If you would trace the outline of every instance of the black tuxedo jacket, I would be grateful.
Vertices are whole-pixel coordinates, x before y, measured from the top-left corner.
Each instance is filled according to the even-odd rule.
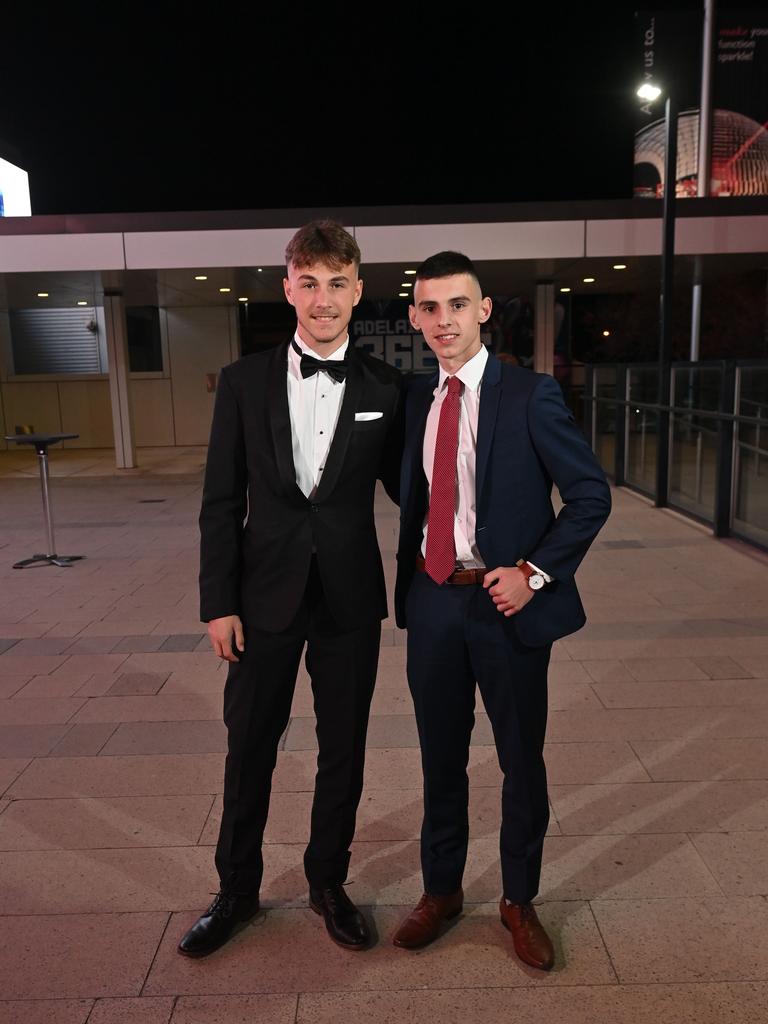
[[[350,346],[347,351],[348,371],[338,421],[318,488],[309,500],[296,484],[287,387],[288,344],[243,358],[221,370],[217,391],[200,513],[201,547],[200,588],[202,621],[237,613],[247,626],[278,633],[289,626],[303,598],[313,550],[331,613],[342,630],[387,617],[386,591],[373,514],[375,482],[380,477],[396,502],[402,441],[401,377],[396,369]],[[379,419],[355,421],[355,412],[382,412]]]
[[[531,646],[545,645],[580,628],[586,620],[573,575],[610,511],[611,499],[604,472],[564,403],[559,385],[552,377],[503,364],[490,353],[481,384],[476,459],[476,544],[488,569],[514,565],[520,559],[528,560],[554,578],[518,613],[510,618],[522,643]],[[405,600],[422,542],[423,524],[427,508],[427,483],[423,468],[423,444],[426,421],[439,375],[435,374],[412,380],[406,403],[406,436],[400,487],[401,522],[395,602],[398,626],[406,626]],[[564,505],[555,518],[551,497],[553,481],[560,493]]]

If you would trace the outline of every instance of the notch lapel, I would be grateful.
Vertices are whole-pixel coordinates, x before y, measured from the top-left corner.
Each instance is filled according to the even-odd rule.
[[[476,459],[476,500],[478,504],[483,490],[501,394],[501,363],[490,353],[483,376],[480,394]]]

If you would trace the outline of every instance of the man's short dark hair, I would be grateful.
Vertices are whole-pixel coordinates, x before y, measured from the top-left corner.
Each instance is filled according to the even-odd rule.
[[[462,253],[454,251],[443,251],[426,259],[417,269],[416,280],[425,280],[441,278],[462,274],[467,274],[474,278],[479,286],[479,278],[472,261]]]
[[[303,268],[321,262],[336,272],[352,262],[359,269],[361,254],[356,240],[338,223],[332,220],[326,219],[313,221],[299,229],[294,235],[286,248],[285,257],[287,266],[293,265],[297,268]]]

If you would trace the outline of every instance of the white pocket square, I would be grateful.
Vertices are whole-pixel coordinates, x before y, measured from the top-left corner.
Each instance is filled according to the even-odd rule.
[[[383,416],[383,412],[379,411],[373,411],[371,412],[359,412],[355,413],[355,422],[376,420]]]

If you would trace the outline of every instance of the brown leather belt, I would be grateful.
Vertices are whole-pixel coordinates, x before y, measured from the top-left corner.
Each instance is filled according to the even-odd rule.
[[[473,569],[457,569],[448,578],[445,583],[455,585],[482,585],[488,570],[484,568]],[[426,572],[424,557],[419,554],[416,559],[416,569],[420,572]]]

